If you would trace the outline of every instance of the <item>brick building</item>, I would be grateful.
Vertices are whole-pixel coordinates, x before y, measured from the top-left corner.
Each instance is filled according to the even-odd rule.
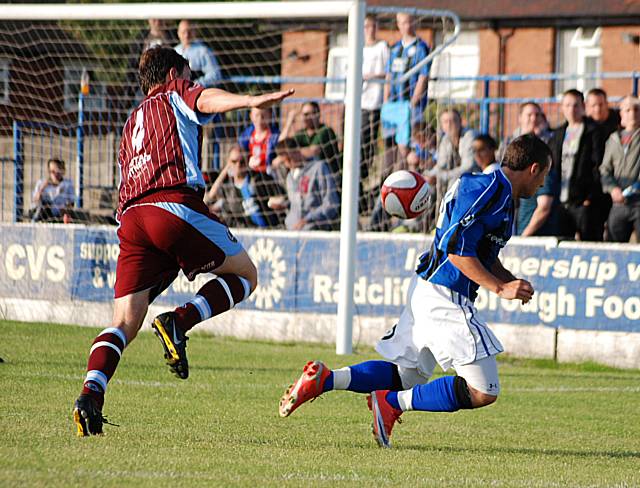
[[[462,20],[462,33],[448,55],[449,59],[444,75],[478,75],[551,73],[574,74],[608,72],[626,72],[640,69],[640,2],[623,0],[594,1],[590,0],[531,0],[527,2],[515,2],[504,0],[481,2],[473,0],[369,0],[367,5],[420,8],[449,9],[455,11]],[[345,39],[338,40],[330,38],[325,31],[318,29],[311,32],[288,32],[283,34],[282,75],[325,76],[329,49],[337,44],[345,45]],[[585,91],[595,86],[603,87],[612,97],[620,97],[632,92],[631,79],[595,79],[579,78],[572,80],[550,81],[495,82],[490,84],[490,96],[495,97],[522,98],[539,98],[556,97],[566,89],[575,87]],[[480,83],[467,82],[465,86],[457,86],[457,92],[448,96],[463,98],[481,94],[483,88]],[[442,34],[423,22],[419,34],[431,44],[441,42]],[[318,84],[295,86],[302,96],[323,97],[324,86]],[[389,41],[397,41],[398,35],[390,22],[385,22],[378,36]],[[295,48],[299,52],[310,52],[310,59],[292,59],[286,55]]]

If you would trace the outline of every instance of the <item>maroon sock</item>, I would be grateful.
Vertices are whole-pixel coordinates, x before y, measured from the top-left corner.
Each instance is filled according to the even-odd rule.
[[[113,328],[106,328],[96,338],[93,343],[90,351],[87,368],[87,373],[82,390],[82,394],[90,395],[96,402],[99,409],[101,409],[104,402],[104,395],[107,388],[107,384],[113,375],[116,369],[122,353],[126,345],[126,337],[124,333],[121,329]]]
[[[232,308],[238,303],[246,299],[251,294],[250,284],[248,280],[235,274],[222,274],[206,283],[197,293],[195,298],[181,306],[175,309],[176,317],[176,325],[185,332],[191,329],[198,323],[222,313]]]

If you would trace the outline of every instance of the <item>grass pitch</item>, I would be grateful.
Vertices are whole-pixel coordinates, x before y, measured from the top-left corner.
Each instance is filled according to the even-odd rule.
[[[335,356],[332,347],[319,345],[256,343],[194,334],[189,344],[191,375],[187,382],[173,378],[163,363],[160,346],[150,333],[142,333],[127,350],[110,385],[104,414],[121,427],[105,426],[106,436],[77,438],[71,418],[72,404],[80,390],[88,349],[98,330],[70,326],[0,322],[0,397],[0,486],[301,486],[486,486],[525,487],[640,486],[640,372],[618,370],[591,365],[557,365],[551,362],[501,359],[500,368],[503,393],[495,406],[452,414],[413,412],[404,415],[404,423],[395,427],[392,450],[379,450],[370,433],[370,415],[363,395],[335,391],[303,407],[286,419],[278,418],[277,406],[280,395],[309,359],[320,358],[333,368],[377,357],[371,350],[350,356]]]

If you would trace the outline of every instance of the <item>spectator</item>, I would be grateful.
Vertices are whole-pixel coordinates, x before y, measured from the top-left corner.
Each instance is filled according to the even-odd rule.
[[[340,200],[335,182],[328,165],[324,160],[318,159],[307,160],[294,139],[285,139],[277,144],[277,153],[285,166],[289,170],[286,181],[286,197],[274,197],[269,200],[269,207],[275,210],[288,208],[285,223],[286,228],[292,230],[332,230],[338,228]]]
[[[459,176],[472,170],[474,163],[472,148],[472,142],[474,138],[474,134],[472,130],[462,126],[461,116],[457,109],[450,108],[440,113],[440,126],[442,134],[438,144],[436,165],[428,173],[428,180],[431,185],[436,184],[438,196],[443,195],[447,189]]]
[[[423,120],[427,101],[427,88],[430,63],[426,63],[414,73],[405,82],[398,82],[402,77],[424,60],[428,56],[430,49],[427,43],[417,36],[414,17],[405,13],[397,13],[396,18],[397,25],[401,38],[391,49],[389,61],[386,68],[386,81],[384,92],[384,103],[381,110],[381,115],[385,145],[385,161],[382,175],[384,179],[393,169],[395,161],[406,159],[410,138],[411,124]],[[394,141],[398,146],[399,158],[395,156]]]
[[[284,190],[268,175],[248,168],[242,147],[236,143],[229,151],[227,162],[205,196],[205,201],[212,211],[222,217],[229,226],[266,228],[271,227],[277,227],[282,224],[282,214],[270,209],[267,204],[270,197],[282,194]]]
[[[304,128],[296,133],[293,137],[298,146],[299,152],[306,160],[318,159],[327,163],[338,187],[341,185],[342,171],[342,159],[338,145],[338,140],[334,131],[328,126],[321,122],[321,118],[320,107],[317,102],[307,102],[302,105],[302,112]],[[290,111],[283,129],[281,139],[289,138],[294,121],[297,114],[295,111]]]
[[[620,115],[618,111],[609,108],[606,92],[600,88],[592,88],[587,94],[585,104],[585,110],[586,116],[592,120],[601,131],[601,136],[604,142],[614,132],[618,130],[620,123]]]
[[[375,14],[367,14],[364,23],[365,43],[363,51],[363,83],[361,99],[362,117],[362,129],[360,177],[362,181],[368,179],[369,171],[373,164],[377,143],[380,121],[380,110],[382,105],[384,88],[380,81],[385,79],[385,71],[389,58],[389,49],[386,42],[376,38],[377,30],[377,20]]]
[[[534,134],[548,144],[548,142],[552,135],[552,131],[549,126],[545,113],[540,109],[537,116],[536,120],[536,124],[534,128]]]
[[[65,164],[64,160],[52,158],[47,162],[48,174],[47,178],[38,180],[35,186],[32,199],[34,207],[31,213],[31,218],[33,222],[44,221],[58,221],[62,220],[68,209],[73,208],[75,198],[73,184],[69,179],[64,178],[65,172]]]
[[[640,102],[636,97],[628,96],[620,104],[620,111],[622,130],[616,131],[611,134],[606,143],[603,162],[600,168],[601,180],[604,191],[610,193],[613,203],[607,222],[608,232],[608,240],[615,242],[628,242],[632,232],[635,228],[636,237],[640,239]]]
[[[419,172],[423,173],[433,167],[435,163],[437,155],[437,137],[432,127],[423,121],[413,123],[412,131],[410,151],[407,157],[407,165],[409,169],[417,171],[415,168],[419,168]]]
[[[189,20],[183,20],[179,23],[177,32],[180,43],[175,46],[175,50],[181,55],[188,60],[192,75],[192,80],[207,88],[214,86],[221,80],[221,73],[218,61],[213,51],[205,44],[197,39],[196,29],[192,25]]]
[[[472,151],[474,158],[474,164],[473,171],[487,174],[500,169],[501,165],[500,163],[496,161],[497,141],[487,134],[482,134],[475,137],[472,142]]]
[[[600,133],[594,122],[585,117],[583,93],[572,88],[563,94],[561,108],[566,122],[553,131],[549,144],[554,160],[555,177],[560,188],[559,229],[564,237],[571,238],[577,235],[578,239],[589,241],[602,241],[604,224],[610,206],[603,197],[598,170],[602,156],[600,146]]]
[[[519,108],[518,126],[508,138],[500,146],[498,159],[502,160],[507,147],[510,142],[521,135],[530,133],[534,133],[546,143],[551,136],[546,119],[543,111],[539,104],[530,100],[521,104]]]
[[[272,170],[271,166],[276,154],[275,147],[281,136],[278,126],[271,123],[271,109],[263,109],[253,108],[250,112],[250,119],[252,123],[243,131],[239,138],[239,144],[249,155],[249,167],[254,171],[271,174]]]

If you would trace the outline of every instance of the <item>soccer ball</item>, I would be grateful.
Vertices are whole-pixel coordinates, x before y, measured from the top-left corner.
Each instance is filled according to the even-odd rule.
[[[426,210],[429,204],[430,196],[430,186],[421,175],[413,171],[404,170],[400,170],[393,173],[386,178],[381,189],[381,194],[382,204],[387,213],[402,219],[411,219],[416,217]]]

